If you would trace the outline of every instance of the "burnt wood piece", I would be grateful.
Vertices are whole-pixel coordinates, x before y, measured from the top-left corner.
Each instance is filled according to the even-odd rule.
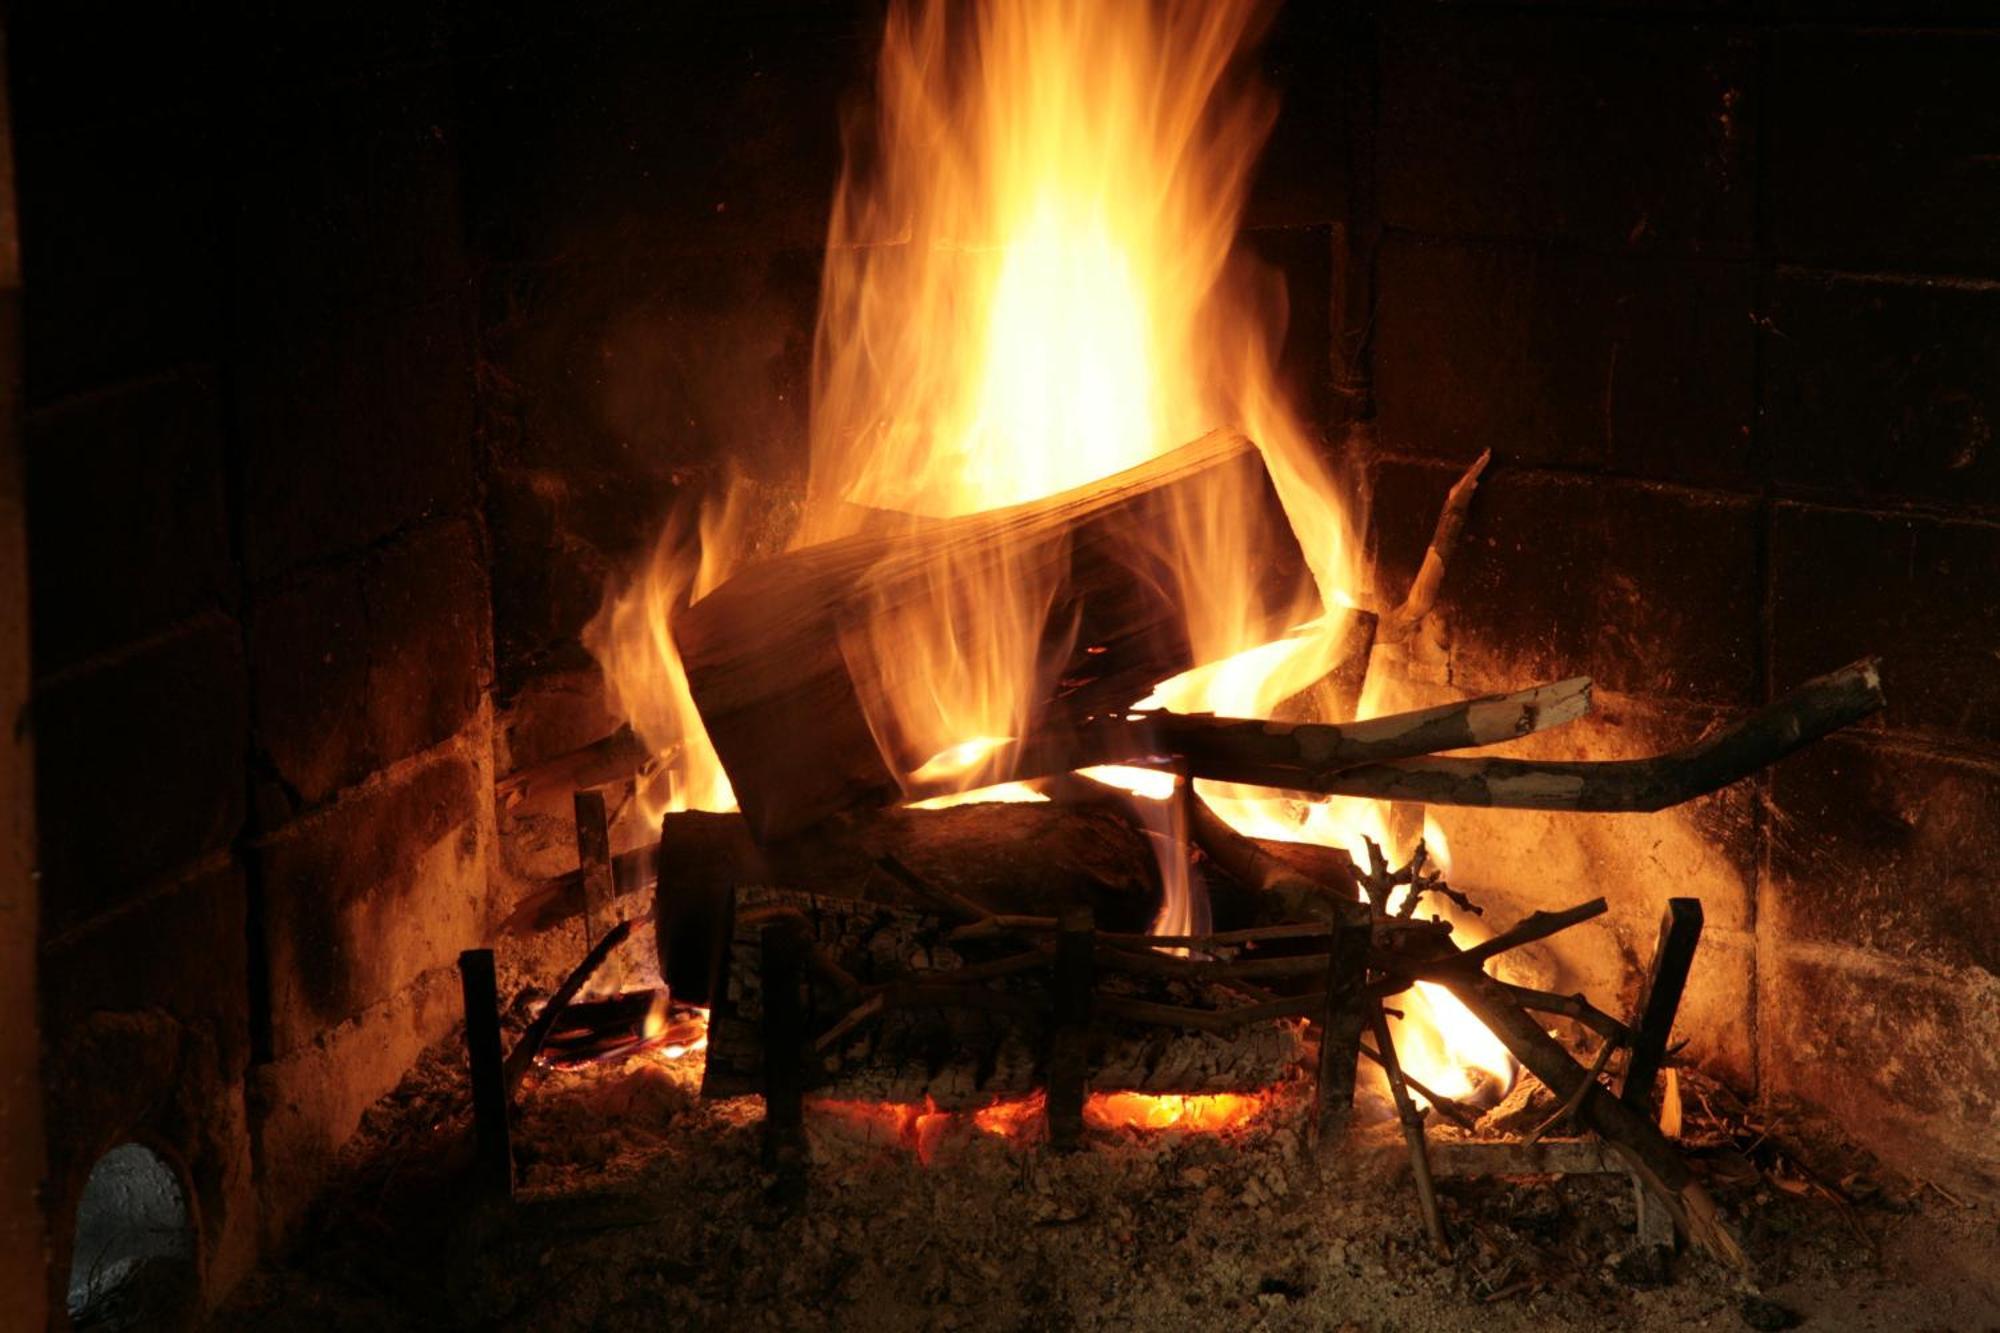
[[[494,957],[491,949],[473,949],[460,952],[459,961],[475,1135],[473,1162],[474,1189],[487,1200],[506,1200],[512,1197],[514,1180],[507,1092],[503,1071]]]
[[[891,809],[834,820],[797,837],[759,846],[739,815],[675,812],[662,818],[655,914],[662,973],[679,1001],[709,1003],[717,926],[737,885],[779,885],[817,895],[931,909],[938,891],[978,906],[985,914],[1055,919],[1065,906],[1088,903],[1102,933],[1144,934],[1159,913],[1162,897],[1155,854],[1125,812],[1125,794],[1099,787],[1110,796],[1101,804],[989,803],[934,810]],[[1215,925],[1225,931],[1319,916],[1312,906],[1328,896],[1354,898],[1351,867],[1344,853],[1329,848],[1258,842],[1230,832],[1237,863],[1205,876]],[[881,866],[883,856],[891,856],[927,887],[916,892]],[[1296,876],[1296,902],[1267,892],[1283,871]],[[1235,879],[1254,852],[1257,882]],[[1205,851],[1219,845],[1212,837],[1202,839]]]
[[[1606,900],[1601,898],[1556,912],[1535,911],[1514,927],[1468,950],[1459,950],[1450,945],[1448,938],[1433,937],[1419,942],[1428,946],[1428,952],[1384,963],[1380,969],[1390,974],[1369,985],[1370,993],[1379,998],[1407,989],[1414,978],[1445,982],[1467,975],[1484,975],[1477,970],[1491,958],[1515,948],[1549,937],[1608,911]],[[1543,1004],[1531,1001],[1526,1007],[1543,1010]],[[1509,991],[1509,998],[1520,1003]]]
[[[1048,731],[1064,716],[1081,717],[1126,706],[1159,682],[1197,664],[1186,630],[1180,570],[1225,561],[1254,573],[1251,621],[1275,639],[1309,603],[1310,575],[1258,450],[1238,432],[1218,431],[1140,467],[1042,501],[951,519],[919,523],[894,534],[863,534],[796,550],[748,567],[678,617],[676,630],[691,693],[752,829],[760,840],[786,836],[841,810],[887,804],[905,796],[904,776],[928,759],[918,738],[899,735],[897,713],[883,697],[908,646],[881,647],[879,631],[944,632],[938,606],[979,602],[978,576],[1002,569],[1012,584],[1050,589],[1042,649],[1054,659],[1048,696],[1036,701],[1030,732]],[[1250,548],[1205,549],[1202,525],[1178,522],[1182,515],[1219,511],[1242,514]],[[1011,775],[1003,753],[980,774],[988,783]]]
[[[735,891],[711,1015],[703,1095],[720,1098],[760,1091],[764,1065],[761,929],[780,917],[803,923],[810,933],[810,952],[824,952],[857,980],[861,998],[841,993],[807,968],[805,1036],[801,1047],[809,1089],[840,1098],[918,1102],[930,1096],[943,1108],[966,1108],[1046,1087],[1055,1009],[1049,951],[1006,938],[958,945],[949,940],[957,916],[755,885]],[[1156,1092],[1250,1091],[1266,1088],[1298,1064],[1304,1044],[1297,1030],[1264,1013],[1261,1021],[1237,1018],[1236,996],[1217,984],[1098,974],[1093,999],[1089,1077],[1096,1090]],[[1124,1005],[1148,1007],[1129,1016]]]
[[[571,871],[536,881],[516,901],[515,906],[499,928],[501,934],[513,937],[533,936],[559,927],[584,912],[586,901],[582,868]],[[622,898],[652,890],[657,882],[658,844],[650,844],[613,855],[611,866],[614,898]]]
[[[622,726],[610,734],[588,744],[518,769],[495,782],[495,792],[500,810],[516,817],[538,815],[559,816],[575,791],[589,787],[611,785],[630,781],[652,756],[629,726]]]
[[[1129,761],[1149,754],[1170,756],[1196,778],[1257,783],[1259,777],[1275,770],[1303,773],[1316,783],[1355,766],[1504,742],[1568,723],[1588,713],[1591,703],[1591,679],[1578,677],[1519,691],[1354,722],[1314,724],[1157,713],[1107,720],[1100,730],[1130,733],[1133,751],[1118,757]]]
[[[1213,775],[1234,782],[1305,792],[1424,803],[1591,812],[1655,812],[1693,799],[1745,778],[1831,732],[1878,712],[1885,704],[1876,660],[1867,659],[1805,684],[1748,719],[1683,749],[1649,759],[1612,761],[1542,761],[1489,758],[1414,758],[1364,764],[1328,773],[1279,764],[1240,764]]]
[[[1373,932],[1367,907],[1357,902],[1334,918],[1327,955],[1314,961],[1322,964],[1326,990],[1318,1011],[1319,1042],[1315,1087],[1315,1146],[1322,1160],[1331,1156],[1343,1136],[1351,1115],[1362,1029],[1372,1003],[1365,998],[1364,985]],[[1377,1037],[1379,1058],[1386,1064],[1394,1058]]]
[[[1697,898],[1671,898],[1665,906],[1656,947],[1638,999],[1637,1016],[1631,1028],[1630,1051],[1619,1098],[1639,1113],[1650,1115],[1653,1085],[1662,1063],[1704,923],[1703,907]]]
[[[592,945],[615,925],[617,918],[615,882],[612,861],[609,823],[605,800],[601,791],[590,789],[576,791],[573,802],[579,867],[584,892],[586,941]]]
[[[1491,451],[1486,449],[1474,462],[1449,491],[1418,573],[1402,604],[1384,618],[1380,630],[1381,641],[1393,643],[1405,638],[1426,618],[1434,606],[1448,564],[1461,538],[1480,477],[1490,461]]]
[[[524,1032],[506,1058],[503,1071],[503,1093],[511,1101],[550,1032],[575,996],[610,955],[631,933],[631,923],[620,921],[605,933],[565,979]]]
[[[1088,906],[1067,908],[1061,917],[1053,957],[1053,1020],[1049,1051],[1045,1111],[1051,1147],[1061,1150],[1077,1148],[1081,1138],[1087,1077],[1089,1030],[1092,1019],[1094,928]]]
[[[1577,1062],[1497,981],[1480,972],[1452,969],[1439,978],[1513,1055],[1565,1103],[1576,1097],[1575,1119],[1609,1143],[1625,1165],[1667,1207],[1679,1229],[1721,1263],[1748,1272],[1748,1260],[1722,1220],[1714,1202],[1652,1121],[1594,1083],[1589,1070]]]
[[[1404,1078],[1385,1015],[1379,1005],[1374,1005],[1371,1020],[1380,1061],[1396,1107],[1411,1161],[1413,1181],[1419,1200],[1421,1217],[1433,1247],[1441,1259],[1450,1260],[1450,1248],[1443,1229],[1429,1163],[1423,1114],[1415,1106]]]
[[[795,917],[783,916],[760,927],[761,976],[763,980],[762,1037],[764,1116],[762,1148],[765,1169],[796,1174],[804,1164],[803,1101],[805,1078],[800,1056],[806,1034],[801,992],[810,940],[806,926]]]

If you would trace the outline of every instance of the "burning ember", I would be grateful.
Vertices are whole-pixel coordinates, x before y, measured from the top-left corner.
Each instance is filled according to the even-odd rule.
[[[1030,1142],[1040,1135],[1045,1101],[1038,1095],[999,1101],[970,1112],[943,1111],[928,1099],[923,1105],[829,1100],[813,1102],[818,1109],[863,1132],[909,1150],[927,1165],[935,1159],[939,1146],[949,1137],[970,1131],[1018,1142]],[[1094,1129],[1144,1133],[1173,1132],[1223,1133],[1255,1124],[1270,1107],[1276,1094],[1176,1094],[1101,1093],[1089,1095],[1084,1104],[1084,1121]]]
[[[892,6],[882,44],[875,114],[848,125],[846,169],[832,208],[815,351],[810,486],[793,549],[1040,500],[1153,460],[1222,423],[1240,426],[1256,443],[1310,569],[1274,628],[1260,597],[1259,512],[1249,492],[1210,493],[1140,539],[1174,587],[1194,670],[1160,682],[1139,706],[1259,717],[1315,689],[1355,646],[1348,608],[1377,601],[1354,536],[1358,501],[1335,484],[1277,384],[1272,361],[1285,321],[1282,287],[1233,249],[1246,180],[1276,108],[1243,66],[1264,8],[1247,0],[1105,3],[1100,0],[998,0],[967,7],[911,0]],[[927,803],[1044,799],[1029,786],[992,784],[1014,767],[1072,638],[1052,618],[1054,567],[1043,560],[1004,558],[940,562],[919,594],[877,604],[851,631],[876,676],[867,725],[905,791]],[[669,523],[643,576],[613,594],[587,633],[619,707],[657,757],[645,794],[653,810],[735,809],[735,795],[688,687],[676,622],[749,557],[750,495],[741,487]],[[1398,1033],[1413,1073],[1449,1096],[1511,1081],[1513,1063],[1460,1005],[1429,984],[1404,999]],[[1357,850],[1386,827],[1374,802],[1281,800],[1268,790],[1202,782],[1196,790],[1241,833]],[[1139,800],[1155,833],[1167,895],[1154,932],[1188,935],[1206,919],[1178,847],[1172,800]],[[1097,1103],[1096,1115],[1121,1123],[1236,1124],[1238,1108],[1157,1097]],[[1171,780],[1148,770],[1093,769],[1094,776],[1160,798]]]

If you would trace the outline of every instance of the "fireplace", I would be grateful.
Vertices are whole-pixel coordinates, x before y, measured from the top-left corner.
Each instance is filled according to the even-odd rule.
[[[0,479],[7,753],[5,1227],[11,1285],[54,1324],[213,1311],[281,1327],[363,1270],[386,1305],[431,1320],[549,1319],[608,1325],[832,1310],[835,1323],[996,1322],[1006,1294],[1034,1319],[1386,1321],[1585,1317],[1590,1299],[1651,1283],[1625,1169],[1546,1101],[1495,1108],[1520,1072],[1482,1024],[1454,1037],[1407,999],[1395,1036],[1426,1103],[1553,1134],[1544,1158],[1478,1156],[1433,1108],[1423,1210],[1391,1087],[1363,1060],[1351,1117],[1326,1120],[1321,1008],[1269,1018],[1255,1037],[1051,1054],[1118,1004],[1216,1007],[1332,993],[1276,974],[1339,955],[1338,929],[1215,947],[1215,934],[1313,923],[1114,907],[1050,883],[1256,888],[1195,831],[1194,789],[1227,819],[1208,840],[1349,896],[1417,854],[1484,915],[1430,895],[1466,947],[1580,902],[1604,907],[1517,953],[1505,979],[1637,1025],[1671,902],[1699,903],[1699,940],[1661,1057],[1688,1155],[1773,1298],[1745,1319],[1834,1309],[1875,1273],[1972,1325],[1995,1317],[1970,1255],[2000,1191],[2000,949],[1989,904],[2000,801],[2000,483],[1995,482],[1994,32],[1962,5],[1345,5],[759,4],[119,17],[114,32],[50,3],[8,14],[10,412]],[[1297,630],[1296,589],[1320,594],[1319,689],[1166,701],[1170,710],[1336,726],[1589,677],[1588,711],[1555,709],[1495,754],[1529,764],[1636,761],[1727,735],[1808,682],[1873,658],[1887,706],[1747,776],[1650,814],[1395,800],[1301,852],[1192,768],[1197,741],[1129,710],[1163,677]],[[831,581],[824,675],[858,699],[844,748],[819,743],[824,707],[723,731],[745,612],[716,630],[731,575],[789,566],[811,535],[894,542],[1141,469],[1201,447],[1199,477],[1264,459],[1224,489],[1263,546],[1124,490],[1089,502],[1162,540],[1071,605],[979,534],[950,593]],[[1020,1070],[954,1036],[912,1080],[853,1056],[779,1092],[798,1119],[766,1136],[762,1005],[727,1032],[729,978],[815,965],[780,929],[803,895],[854,903],[1035,1011]],[[1020,110],[940,149],[918,131],[973,79],[938,73],[984,15],[1056,14],[1094,55],[1052,95],[987,36],[986,96],[1054,106],[1076,153],[1053,177],[1114,220],[1080,252],[1067,216],[978,156],[1037,142]],[[390,1184],[431,1183],[424,1236],[555,1237],[545,1285],[452,1250],[429,1275],[365,1260]],[[943,495],[884,404],[926,414],[920,435],[1061,441],[985,491]],[[1022,757],[1051,695],[1075,701],[1064,738],[1185,794],[1143,807]],[[474,1131],[465,1029],[501,1056],[546,1012],[542,1061],[514,1071],[511,1144]],[[802,988],[812,1044],[887,986],[938,982],[848,964]],[[910,799],[961,795],[978,766],[1056,801],[906,812]],[[1035,351],[976,374],[936,364],[967,321]],[[1205,599],[1226,567],[1233,610],[1160,646],[1156,609]],[[1732,1280],[1690,1244],[1667,1302],[1685,1315]],[[1156,64],[1124,70],[1107,13],[1157,24]],[[662,678],[661,627],[683,651],[708,606],[708,664]],[[1284,960],[1244,991],[1212,996],[1213,965]],[[550,995],[628,917],[571,1012]],[[1044,1258],[1026,1266],[963,1219],[983,1210]],[[1054,603],[1080,636],[1057,661],[1039,620]],[[1067,516],[1064,561],[1117,524]],[[1561,1014],[1549,1018],[1585,1072],[1598,1043]],[[1824,1270],[1796,1257],[1834,1235],[1859,1257]],[[1119,374],[1172,383],[1147,418]],[[755,1295],[723,1291],[732,1252],[763,1276]],[[632,1221],[633,1180],[679,1211]],[[1098,935],[1082,992],[1059,962]],[[947,671],[909,664],[938,641],[963,650]],[[1121,96],[1150,112],[1106,143]],[[689,762],[695,716],[722,762]],[[1292,833],[1333,807],[1291,799]],[[1011,280],[999,255],[1055,256]]]

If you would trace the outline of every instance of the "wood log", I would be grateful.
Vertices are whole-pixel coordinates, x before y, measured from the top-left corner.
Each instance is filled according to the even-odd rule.
[[[1654,953],[1642,984],[1631,1032],[1631,1049],[1619,1095],[1632,1108],[1650,1116],[1653,1085],[1661,1066],[1705,921],[1700,899],[1678,897],[1667,900]]]
[[[936,904],[880,867],[889,856],[934,890],[970,902],[989,914],[1054,919],[1069,905],[1089,904],[1100,931],[1131,935],[1145,933],[1160,912],[1162,893],[1154,850],[1115,803],[1103,804],[973,803],[936,810],[891,809],[830,821],[797,837],[760,845],[736,814],[674,813],[663,817],[654,907],[662,974],[678,1001],[708,1004],[716,943],[732,891],[741,884],[778,885],[828,897],[863,898],[929,911]],[[1268,891],[1268,881],[1242,882],[1225,866],[1203,875],[1215,926],[1222,932],[1308,918],[1286,914],[1297,904]],[[1345,873],[1344,898],[1353,899],[1351,864],[1335,849],[1251,840],[1232,833],[1266,865],[1338,884]],[[1300,889],[1306,907],[1326,897],[1324,888]]]
[[[1196,662],[1186,631],[1178,566],[1202,567],[1201,526],[1176,522],[1185,513],[1241,513],[1256,536],[1255,550],[1216,557],[1248,561],[1255,580],[1252,614],[1273,638],[1289,626],[1311,581],[1257,448],[1236,432],[1219,431],[1141,467],[1064,494],[1013,508],[920,524],[898,534],[865,534],[800,549],[751,566],[690,608],[675,624],[691,692],[751,827],[760,839],[783,837],[843,809],[889,803],[906,795],[905,776],[931,756],[912,753],[884,692],[897,667],[869,631],[885,616],[921,621],[941,603],[979,601],[977,575],[997,570],[1053,590],[1043,625],[1043,657],[1055,660],[1054,685],[1030,722],[1038,732],[1074,716],[1122,707]],[[984,777],[1006,777],[1004,756]]]
[[[1128,760],[1146,753],[1171,757],[1197,778],[1268,785],[1264,779],[1273,771],[1304,774],[1309,784],[1327,781],[1343,770],[1363,765],[1509,741],[1571,722],[1589,712],[1591,681],[1585,676],[1529,689],[1355,722],[1337,723],[1295,723],[1159,713],[1109,721],[1101,729],[1127,731],[1133,738]]]
[[[989,969],[978,983],[955,984],[958,969],[1005,959],[1020,946],[1005,942],[955,946],[948,938],[953,922],[939,915],[876,903],[747,885],[731,895],[729,930],[710,1020],[704,1095],[731,1096],[760,1091],[765,1073],[762,931],[779,918],[803,923],[809,942],[857,979],[869,996],[858,1004],[809,975],[802,996],[804,1077],[814,1092],[866,1100],[920,1101],[929,1096],[941,1107],[964,1108],[1046,1087],[1056,1011],[1051,967]],[[1216,986],[1113,976],[1097,980],[1084,1064],[1094,1091],[1197,1092],[1261,1090],[1282,1077],[1300,1058],[1303,1043],[1296,1028],[1266,1019],[1216,1031],[1120,1022],[1119,1005],[1152,1003],[1206,1014],[1240,1007]],[[982,959],[979,950],[996,951],[997,959]]]
[[[1290,765],[1238,765],[1217,776],[1235,782],[1306,792],[1425,803],[1590,812],[1655,812],[1702,796],[1743,779],[1829,733],[1867,717],[1885,705],[1876,662],[1870,658],[1807,683],[1746,720],[1679,751],[1647,759],[1599,762],[1492,759],[1413,758],[1316,773]]]

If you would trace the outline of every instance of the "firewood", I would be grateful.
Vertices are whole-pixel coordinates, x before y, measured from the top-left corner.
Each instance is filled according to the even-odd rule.
[[[1413,758],[1316,773],[1289,764],[1235,765],[1214,776],[1241,783],[1314,793],[1427,803],[1592,812],[1653,812],[1697,798],[1745,778],[1831,732],[1868,716],[1885,706],[1876,660],[1867,659],[1812,681],[1740,723],[1681,750],[1649,759],[1596,762],[1463,758]]]
[[[1196,661],[1186,631],[1176,563],[1199,568],[1204,558],[1198,525],[1183,532],[1174,517],[1218,506],[1247,514],[1255,549],[1247,553],[1255,584],[1251,617],[1273,638],[1286,628],[1309,581],[1306,566],[1256,447],[1235,432],[1219,431],[1141,467],[1064,494],[1012,508],[917,525],[896,534],[865,534],[795,550],[750,567],[692,606],[675,624],[692,695],[748,820],[759,839],[783,837],[840,810],[889,803],[905,795],[904,776],[932,756],[908,753],[885,684],[897,664],[880,656],[869,629],[905,612],[919,618],[941,598],[977,601],[976,573],[1001,568],[1047,580],[1054,598],[1044,619],[1044,655],[1065,647],[1031,724],[1042,731],[1061,719],[1125,706]],[[987,779],[1006,777],[1003,755]]]
[[[1101,933],[1136,937],[1146,932],[1161,910],[1162,893],[1154,850],[1116,803],[1081,806],[1049,802],[970,804],[934,810],[891,809],[830,821],[796,837],[759,846],[739,815],[678,812],[663,817],[654,907],[663,976],[679,1001],[707,1003],[715,937],[729,895],[738,884],[777,885],[832,897],[865,898],[930,911],[939,892],[963,900],[995,918],[1019,915],[1052,925],[1065,905],[1089,904]],[[1222,932],[1313,919],[1312,905],[1330,892],[1300,880],[1301,915],[1287,915],[1297,903],[1267,892],[1274,866],[1331,880],[1350,868],[1343,852],[1302,845],[1259,842],[1230,834],[1253,852],[1267,877],[1248,884],[1234,877],[1240,866],[1220,865],[1206,879],[1215,924]],[[916,891],[881,866],[885,855],[910,871],[929,891]],[[1352,886],[1331,890],[1334,896],[1353,899]],[[992,927],[978,926],[967,934],[993,934]]]
[[[987,970],[977,984],[957,984],[955,974],[982,961],[948,941],[953,921],[937,914],[863,901],[747,885],[731,894],[721,970],[710,1016],[704,1095],[732,1096],[761,1090],[765,1069],[762,946],[764,929],[779,917],[804,926],[812,946],[827,951],[858,978],[869,997],[855,1006],[808,974],[803,996],[801,1067],[809,1088],[828,1095],[871,1100],[920,1101],[929,1096],[942,1107],[964,1107],[1045,1087],[1055,1015],[1054,950],[1043,967]],[[1123,1020],[1124,1006],[1145,1005],[1219,1017],[1236,1008],[1214,987],[1197,983],[1101,978],[1091,1000],[1098,1019],[1089,1026],[1088,1081],[1093,1090],[1167,1092],[1246,1091],[1268,1087],[1297,1062],[1302,1044],[1295,1029],[1267,1020],[1217,1029],[1179,1022],[1157,1026]],[[997,942],[998,960],[1010,960],[1017,945]]]
[[[1402,604],[1383,619],[1378,636],[1385,642],[1393,643],[1407,637],[1433,609],[1448,564],[1462,535],[1469,509],[1481,475],[1490,461],[1491,451],[1483,451],[1449,492],[1418,573]]]
[[[1133,733],[1133,753],[1120,758],[1139,758],[1144,750],[1171,756],[1197,778],[1258,783],[1273,770],[1304,773],[1314,783],[1356,766],[1503,742],[1568,723],[1589,712],[1591,681],[1585,676],[1525,690],[1356,722],[1311,724],[1157,713],[1106,724]]]

